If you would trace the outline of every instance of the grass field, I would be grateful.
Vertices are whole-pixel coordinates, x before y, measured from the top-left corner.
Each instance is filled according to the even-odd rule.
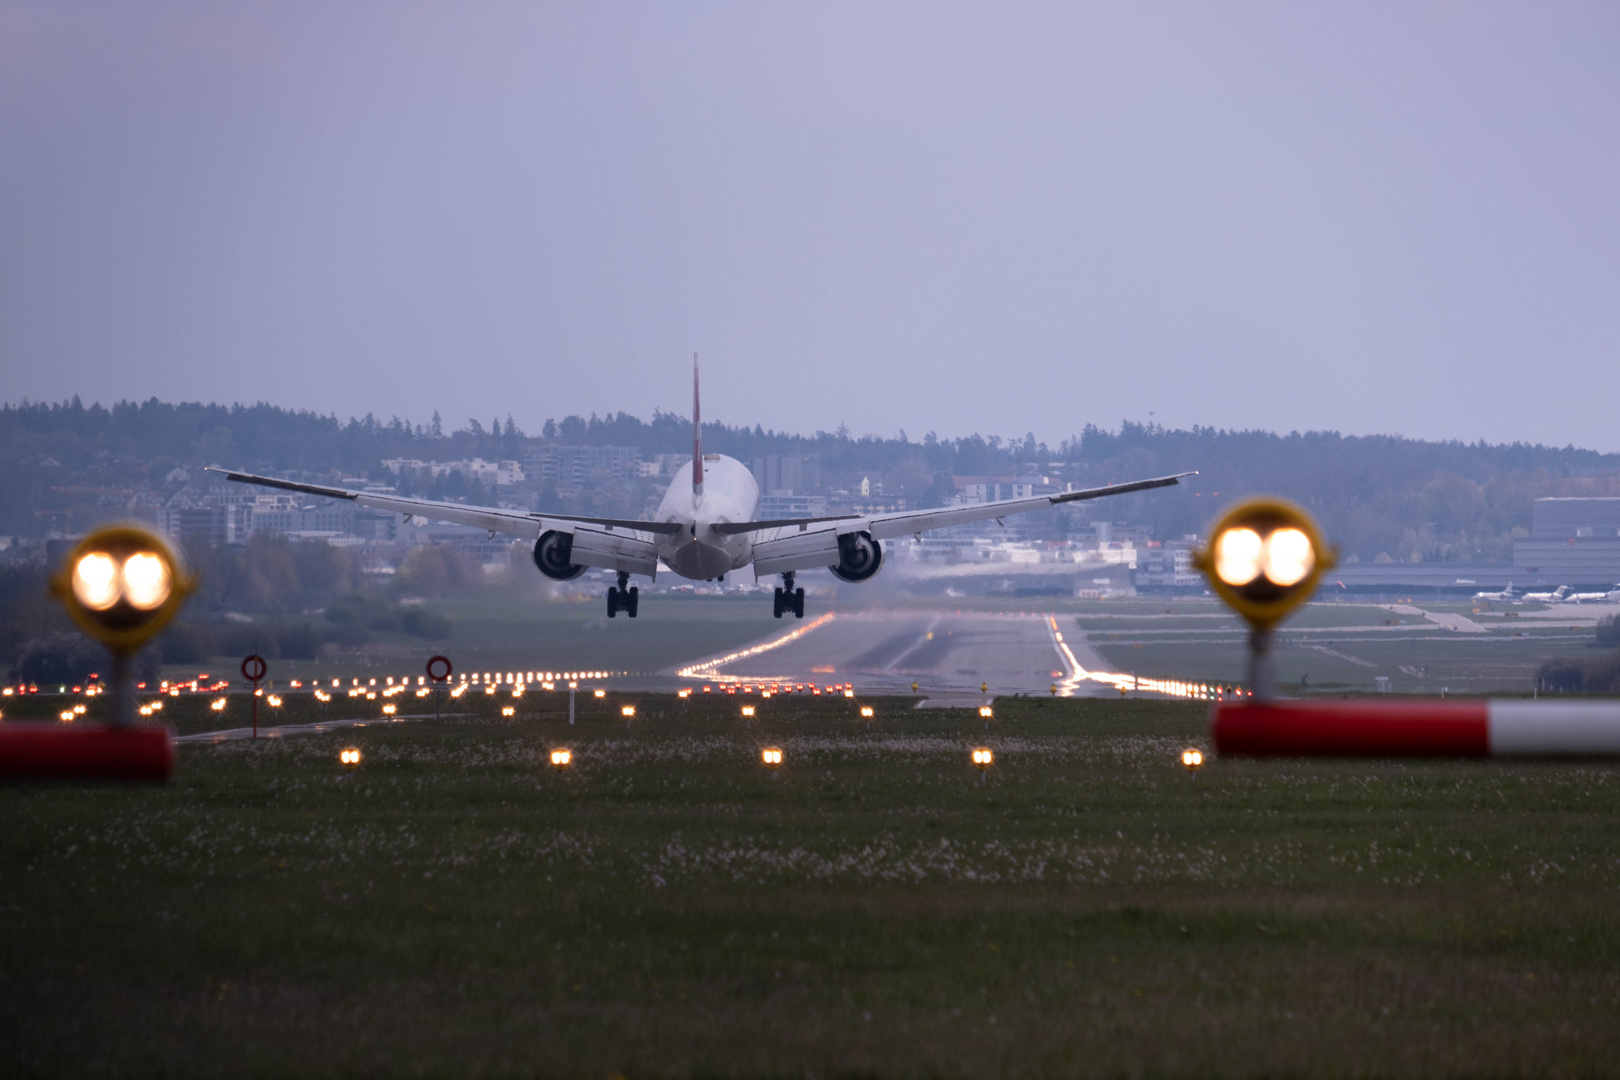
[[[631,728],[616,717],[621,697],[586,704],[570,729],[550,696],[528,695],[515,722],[493,716],[501,698],[472,701],[476,715],[269,742],[185,747],[169,787],[15,786],[0,788],[0,1063],[8,1075],[1187,1075],[1610,1074],[1620,1048],[1619,771],[1605,764],[1212,761],[1195,779],[1175,764],[1180,747],[1202,741],[1204,711],[1178,702],[1002,699],[988,735],[968,711],[913,711],[885,699],[869,732],[842,699],[771,701],[761,729],[741,727],[734,701],[642,696]],[[775,777],[756,764],[767,741],[785,748],[788,763]],[[981,741],[998,752],[983,784],[966,755]],[[559,775],[544,764],[552,746],[572,746],[578,766]],[[337,749],[352,742],[366,753],[358,772],[337,768]]]

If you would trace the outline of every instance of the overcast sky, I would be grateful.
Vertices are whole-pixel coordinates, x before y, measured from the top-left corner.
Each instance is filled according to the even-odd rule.
[[[148,398],[256,402],[456,424],[510,414],[528,431],[568,413],[689,411],[689,356],[703,354],[706,418],[791,430],[1063,438],[1090,422],[1321,430],[1620,448],[1620,11],[1616,3],[1093,4],[812,4],[16,3],[0,0],[0,400]]]

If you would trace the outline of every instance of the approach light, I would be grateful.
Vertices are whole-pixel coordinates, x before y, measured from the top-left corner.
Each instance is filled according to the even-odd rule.
[[[129,656],[149,641],[173,619],[184,599],[195,587],[174,549],[161,537],[140,525],[111,525],[87,535],[73,549],[52,582],[52,590],[79,628],[119,656]]]
[[[972,762],[976,768],[982,771],[989,769],[994,761],[993,751],[985,746],[972,750]]]
[[[550,761],[552,766],[559,771],[566,769],[571,763],[572,758],[571,751],[565,748],[556,748],[551,751],[550,756]]]
[[[501,715],[504,717],[511,717],[515,716],[515,708],[511,706],[504,706],[501,711]]]
[[[70,722],[76,719],[77,713],[73,710],[70,709],[60,712],[59,719],[64,722]]]
[[[783,751],[776,747],[768,747],[762,750],[761,760],[766,767],[773,770],[780,768],[783,762]]]
[[[383,706],[382,711],[384,715],[392,716],[396,714],[397,710],[397,706],[391,703]]]
[[[602,699],[606,697],[606,691],[603,689],[596,689],[594,692],[594,698]]]
[[[741,707],[741,715],[748,718],[752,718],[755,714],[756,708],[754,705],[745,705]]]
[[[357,748],[349,747],[341,750],[339,757],[340,762],[346,769],[353,770],[361,764],[361,751]]]
[[[874,716],[874,708],[871,706],[862,706],[860,709],[860,717],[869,719]]]
[[[990,719],[993,715],[993,711],[992,707],[988,705],[980,706],[978,712],[981,718]]]
[[[1201,768],[1204,758],[1202,752],[1197,748],[1189,747],[1181,752],[1180,759],[1183,766],[1191,773],[1195,773]]]
[[[227,698],[221,697],[211,702],[210,707],[213,711],[221,712],[226,708],[227,702]]]
[[[626,705],[621,707],[621,715],[626,718],[633,718],[636,714],[636,707],[633,705]]]
[[[1213,590],[1258,631],[1267,631],[1310,596],[1324,572],[1336,565],[1335,554],[1324,542],[1316,524],[1302,508],[1283,500],[1266,497],[1249,500],[1229,509],[1212,527],[1210,547],[1195,554],[1194,565],[1205,574]]]

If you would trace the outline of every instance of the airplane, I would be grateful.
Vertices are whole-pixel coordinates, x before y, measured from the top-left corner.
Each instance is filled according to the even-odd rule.
[[[1620,583],[1610,590],[1598,592],[1582,592],[1572,593],[1566,598],[1568,602],[1577,603],[1602,602],[1609,602],[1620,601]]]
[[[1513,583],[1509,582],[1504,590],[1498,591],[1482,591],[1474,594],[1474,599],[1488,601],[1509,602],[1518,600],[1514,593]]]
[[[774,615],[779,619],[789,610],[798,619],[804,618],[804,589],[795,585],[798,571],[826,566],[841,582],[861,582],[871,579],[883,565],[883,540],[951,526],[1005,517],[1046,507],[1174,485],[1190,472],[1095,488],[969,505],[874,514],[757,521],[761,495],[752,473],[737,459],[702,451],[697,358],[693,362],[693,453],[690,484],[672,483],[652,521],[545,514],[503,508],[470,506],[303,483],[210,467],[232,481],[349,501],[364,507],[481,528],[533,541],[532,559],[542,575],[557,581],[573,580],[594,566],[617,572],[617,584],[607,590],[607,616],[638,616],[639,589],[628,582],[632,574],[654,578],[661,564],[684,579],[712,581],[752,565],[756,581],[780,573],[783,584],[774,590]]]
[[[1569,586],[1564,585],[1551,592],[1526,593],[1521,596],[1522,601],[1555,604],[1567,602],[1571,591]]]

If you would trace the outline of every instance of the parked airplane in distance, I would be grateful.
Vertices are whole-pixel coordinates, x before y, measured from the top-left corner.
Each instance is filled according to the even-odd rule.
[[[534,541],[532,559],[545,577],[566,582],[595,567],[617,571],[617,585],[607,589],[607,614],[637,616],[639,590],[628,583],[632,574],[654,577],[661,562],[679,576],[694,580],[723,580],[726,574],[753,565],[756,580],[780,573],[782,580],[774,595],[774,616],[804,616],[804,589],[794,584],[797,571],[824,566],[843,582],[862,582],[874,577],[883,563],[882,540],[957,525],[994,519],[1056,505],[1174,485],[1189,472],[1097,488],[960,506],[879,514],[759,521],[760,492],[750,471],[739,460],[702,450],[697,363],[694,357],[694,437],[690,484],[672,483],[652,521],[540,514],[496,507],[476,507],[303,483],[214,468],[233,481],[351,501],[369,508],[481,528]]]
[[[1509,582],[1504,590],[1498,591],[1482,591],[1474,594],[1474,599],[1478,600],[1502,602],[1514,602],[1518,600],[1514,593],[1513,583]]]
[[[1528,602],[1536,602],[1552,604],[1562,603],[1568,601],[1571,590],[1569,586],[1564,585],[1551,592],[1537,592],[1524,594],[1521,599]]]
[[[1620,601],[1620,584],[1616,584],[1614,588],[1608,591],[1580,592],[1572,593],[1566,598],[1568,602],[1579,603],[1588,602],[1615,602]]]

